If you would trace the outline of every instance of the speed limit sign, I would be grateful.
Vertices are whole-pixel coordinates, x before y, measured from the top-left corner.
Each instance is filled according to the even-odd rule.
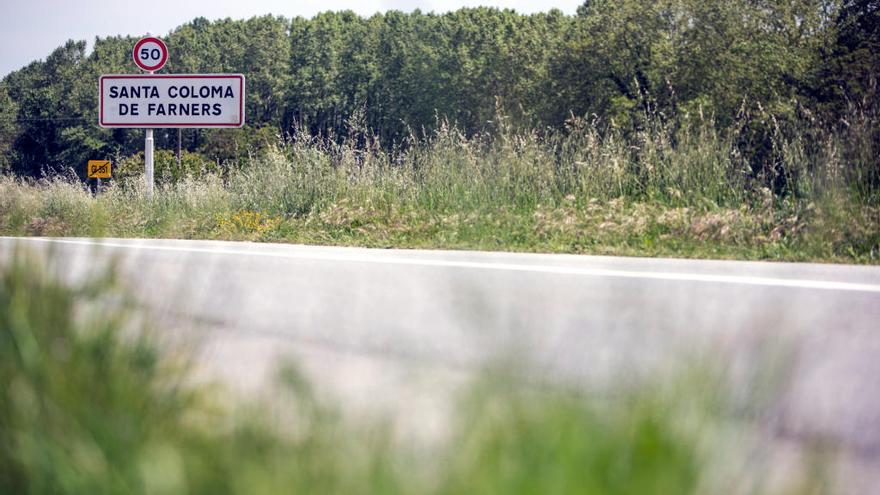
[[[152,72],[161,69],[167,61],[168,57],[168,50],[164,42],[157,38],[153,37],[144,37],[135,44],[133,52],[133,58],[138,67],[145,71]]]

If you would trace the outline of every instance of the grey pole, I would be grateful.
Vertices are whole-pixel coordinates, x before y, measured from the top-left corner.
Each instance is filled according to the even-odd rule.
[[[145,150],[144,154],[145,160],[145,171],[146,195],[148,199],[152,199],[153,195],[154,179],[154,173],[153,150],[154,146],[153,129],[146,129],[145,144]],[[151,32],[147,32],[147,36],[151,36]],[[154,71],[147,72],[152,75]]]
[[[153,148],[154,148],[153,129],[146,129],[145,148],[145,170],[146,194],[148,199],[152,199],[153,195],[154,177]]]

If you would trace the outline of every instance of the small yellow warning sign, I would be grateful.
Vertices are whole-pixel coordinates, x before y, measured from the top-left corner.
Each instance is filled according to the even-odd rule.
[[[95,179],[107,179],[111,178],[111,162],[108,160],[89,160],[87,170],[88,174],[88,178]]]

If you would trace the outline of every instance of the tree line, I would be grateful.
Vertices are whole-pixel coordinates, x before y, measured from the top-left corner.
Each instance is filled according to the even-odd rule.
[[[334,139],[366,128],[382,146],[395,147],[432,132],[440,122],[450,122],[466,134],[491,133],[503,125],[535,130],[563,132],[573,121],[582,120],[634,131],[651,123],[674,126],[695,115],[721,129],[737,126],[748,129],[751,151],[758,161],[770,127],[798,126],[807,121],[826,127],[845,125],[852,112],[866,113],[876,122],[880,65],[880,0],[586,0],[572,16],[556,10],[530,15],[491,8],[469,8],[442,14],[392,11],[365,18],[348,11],[323,13],[309,19],[266,16],[242,20],[197,18],[162,37],[171,51],[166,73],[239,72],[247,75],[247,128],[240,130],[184,130],[182,147],[217,161],[242,158],[258,143],[295,130]],[[97,81],[99,74],[136,72],[130,53],[136,37],[96,38],[90,53],[84,41],[69,41],[46,57],[8,75],[0,83],[0,168],[31,177],[64,166],[80,170],[87,159],[128,156],[142,149],[143,132],[124,129],[100,129],[97,124]],[[158,147],[174,147],[177,131],[157,130]]]

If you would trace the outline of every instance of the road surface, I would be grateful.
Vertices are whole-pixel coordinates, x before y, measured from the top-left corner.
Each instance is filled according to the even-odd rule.
[[[279,360],[293,356],[321,389],[360,410],[397,413],[424,431],[441,430],[451,391],[469,376],[505,356],[515,356],[539,377],[598,386],[644,380],[684,364],[720,366],[738,383],[746,402],[765,376],[778,380],[759,421],[780,445],[801,445],[819,441],[834,443],[844,453],[840,468],[847,481],[845,492],[880,493],[880,267],[803,264],[629,258],[499,253],[361,249],[206,241],[90,239],[1,238],[0,260],[7,258],[17,244],[39,251],[54,250],[71,278],[116,259],[124,279],[144,303],[169,321],[195,321],[203,340],[199,358],[204,371],[244,392],[266,390]],[[787,362],[786,373],[772,374],[766,365]]]

